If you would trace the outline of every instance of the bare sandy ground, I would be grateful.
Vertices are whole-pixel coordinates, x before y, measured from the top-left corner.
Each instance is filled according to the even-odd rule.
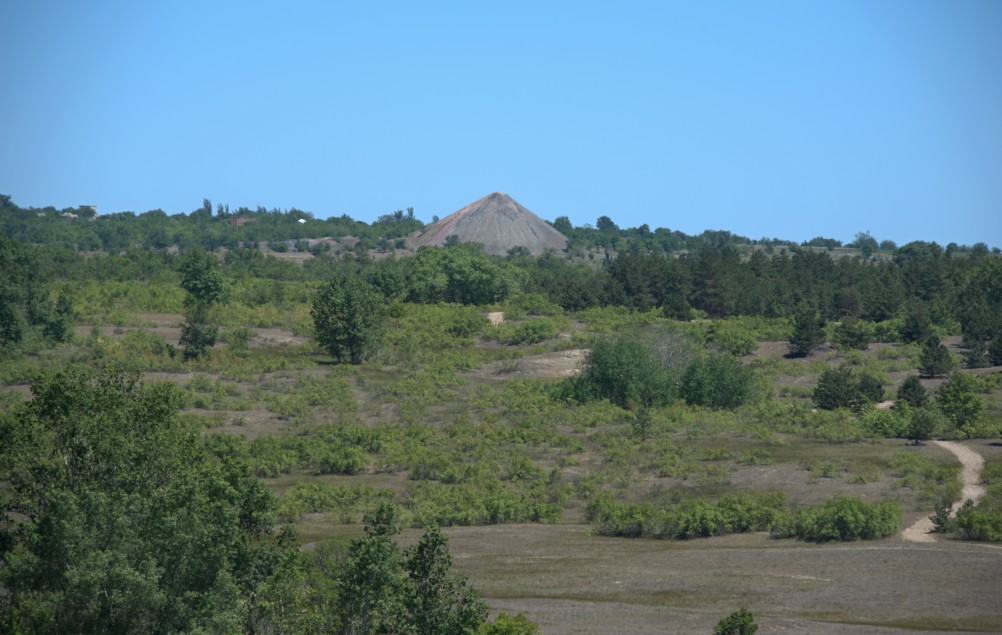
[[[975,451],[954,441],[931,441],[954,454],[963,465],[962,474],[963,486],[961,498],[953,503],[950,514],[954,515],[965,501],[969,499],[976,503],[984,494],[984,488],[979,485],[980,473],[984,463],[983,457]],[[933,528],[931,517],[925,517],[904,530],[901,535],[903,539],[914,542],[937,542],[934,534],[930,533]]]

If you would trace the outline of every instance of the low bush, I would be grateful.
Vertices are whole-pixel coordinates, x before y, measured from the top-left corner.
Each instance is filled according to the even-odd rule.
[[[849,541],[882,538],[897,533],[902,517],[901,509],[894,503],[868,503],[852,497],[836,497],[820,506],[798,511],[784,522],[773,526],[773,535],[779,538],[794,537],[813,542]]]
[[[715,502],[696,500],[660,507],[650,504],[620,504],[601,496],[593,500],[587,507],[587,515],[590,523],[597,525],[596,532],[601,535],[628,537],[643,537],[669,539],[687,539],[766,530],[784,514],[785,495],[781,493],[744,494],[725,497]]]

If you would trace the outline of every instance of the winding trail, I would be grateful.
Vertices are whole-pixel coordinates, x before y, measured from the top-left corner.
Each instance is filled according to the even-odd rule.
[[[980,478],[980,473],[984,463],[983,457],[975,451],[961,444],[954,442],[937,440],[931,442],[954,454],[962,464],[962,474],[963,486],[961,498],[953,503],[950,514],[955,514],[964,502],[969,499],[976,503],[984,494],[984,488],[979,484]],[[929,532],[934,528],[930,517],[924,517],[903,531],[902,538],[907,541],[929,543],[937,541],[935,535]]]

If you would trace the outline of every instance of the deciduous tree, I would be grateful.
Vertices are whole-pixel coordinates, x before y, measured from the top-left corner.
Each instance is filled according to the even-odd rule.
[[[180,262],[179,268],[182,275],[181,285],[186,293],[184,302],[186,321],[182,328],[180,343],[184,350],[184,359],[189,360],[201,357],[217,342],[219,330],[218,325],[213,323],[211,312],[213,308],[224,301],[226,290],[218,259],[212,254],[202,250],[193,250],[184,256]],[[208,211],[211,216],[211,203]]]
[[[339,275],[333,278],[321,288],[312,301],[311,314],[314,324],[314,338],[340,363],[347,362],[358,365],[377,351],[383,335],[382,298],[372,287],[356,277]]]

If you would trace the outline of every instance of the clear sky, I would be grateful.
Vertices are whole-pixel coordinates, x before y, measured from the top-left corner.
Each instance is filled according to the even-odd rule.
[[[819,235],[849,241],[860,230],[882,240],[1002,244],[1002,0],[892,0],[569,2],[254,2],[12,0],[0,4],[0,190],[22,206],[97,204],[99,212],[192,211],[206,198],[235,207],[302,208],[320,217],[345,213],[364,221],[410,206],[421,220],[446,215],[493,191],[504,191],[545,219],[566,215],[578,226],[608,215],[621,226],[669,227],[691,234],[718,228],[748,236],[806,240]]]

